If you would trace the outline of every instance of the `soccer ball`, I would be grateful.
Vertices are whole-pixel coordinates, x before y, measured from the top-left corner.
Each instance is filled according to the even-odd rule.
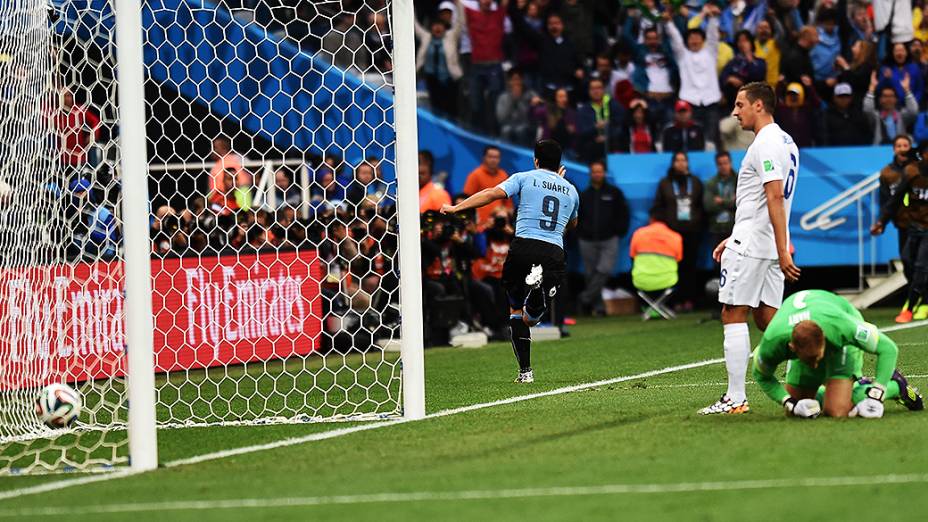
[[[67,385],[55,383],[47,386],[42,389],[36,402],[36,414],[44,424],[51,428],[61,428],[69,426],[76,420],[80,413],[82,405],[82,401],[78,392]]]

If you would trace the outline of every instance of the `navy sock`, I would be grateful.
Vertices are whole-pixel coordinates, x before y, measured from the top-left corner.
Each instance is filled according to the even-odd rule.
[[[531,369],[530,355],[531,339],[530,328],[524,322],[521,314],[511,314],[509,321],[510,331],[512,347],[521,371],[527,371]]]

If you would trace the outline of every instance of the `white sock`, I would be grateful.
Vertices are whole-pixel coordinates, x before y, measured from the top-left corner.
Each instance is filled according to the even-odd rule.
[[[725,361],[728,374],[728,386],[727,395],[735,403],[746,400],[745,386],[747,369],[751,351],[750,336],[747,323],[724,324],[724,349]]]

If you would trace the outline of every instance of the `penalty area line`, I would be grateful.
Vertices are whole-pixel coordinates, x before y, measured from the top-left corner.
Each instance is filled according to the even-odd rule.
[[[429,491],[302,497],[263,498],[135,503],[120,503],[85,506],[53,506],[0,511],[0,518],[13,517],[45,517],[175,511],[196,511],[222,509],[258,509],[308,507],[331,505],[359,505],[377,503],[403,503],[433,501],[454,501],[591,496],[634,494],[660,494],[758,490],[806,487],[823,488],[880,486],[923,483],[928,482],[928,473],[861,476],[791,478],[730,481],[637,484],[616,484],[485,490]]]
[[[335,438],[355,433],[448,416],[547,397],[576,392],[628,381],[652,377],[722,363],[725,359],[718,358],[662,368],[632,375],[618,377],[558,388],[551,390],[438,411],[427,415],[421,419],[401,419],[365,424],[279,440],[267,443],[225,450],[167,462],[162,465],[166,468],[170,468],[216,460],[237,456]],[[44,484],[0,492],[0,500],[4,500],[98,482],[139,474],[131,469],[104,475],[57,481]]]

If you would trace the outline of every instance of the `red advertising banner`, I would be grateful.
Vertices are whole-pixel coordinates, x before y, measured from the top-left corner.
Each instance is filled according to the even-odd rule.
[[[314,251],[231,256],[152,260],[155,365],[158,372],[200,368],[305,355],[319,348],[322,320],[322,306],[319,283],[323,275],[321,264]],[[51,382],[86,380],[125,375],[122,263],[98,262],[0,271],[0,390],[41,386]]]

